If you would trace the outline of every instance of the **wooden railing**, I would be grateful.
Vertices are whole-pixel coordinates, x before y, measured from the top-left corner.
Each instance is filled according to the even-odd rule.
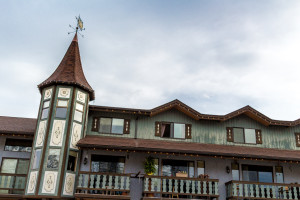
[[[298,184],[291,184],[269,183],[260,183],[256,182],[238,181],[231,181],[226,183],[226,187],[227,199],[237,199],[237,198],[241,199],[245,198],[246,199],[250,199],[254,198],[258,199],[291,199],[296,200],[300,199],[300,185]]]
[[[144,180],[144,196],[148,196],[149,194],[162,197],[169,197],[176,198],[182,196],[198,196],[215,197],[219,197],[218,188],[219,179],[211,179],[191,178],[171,177],[153,176],[149,175],[145,175]]]
[[[0,174],[0,195],[3,194],[24,194],[24,191],[26,183],[27,175],[25,174],[23,175],[19,174],[1,173]]]
[[[91,194],[96,195],[94,194],[105,195],[122,195],[129,196],[130,188],[130,174],[117,174],[109,173],[87,172],[79,172],[78,176],[78,180],[76,190],[76,194]]]

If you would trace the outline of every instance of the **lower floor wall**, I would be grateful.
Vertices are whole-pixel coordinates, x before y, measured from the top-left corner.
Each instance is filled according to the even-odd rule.
[[[163,175],[162,163],[165,160],[174,160],[174,163],[182,161],[188,161],[197,165],[197,161],[204,161],[204,174],[208,175],[210,179],[219,179],[219,199],[224,200],[226,199],[226,190],[225,183],[232,180],[232,174],[231,167],[233,162],[239,166],[239,174],[240,180],[243,180],[242,165],[268,166],[273,167],[273,182],[276,182],[275,170],[275,166],[282,166],[284,179],[284,183],[294,183],[300,181],[300,165],[293,163],[269,161],[262,160],[264,161],[241,159],[222,159],[219,155],[218,157],[210,156],[195,156],[181,155],[179,156],[170,154],[150,153],[116,151],[100,150],[90,150],[83,150],[83,152],[80,167],[80,171],[92,171],[91,166],[91,159],[93,155],[114,156],[121,156],[125,158],[125,162],[124,173],[126,174],[131,173],[130,195],[132,200],[140,200],[143,196],[143,192],[144,182],[143,178],[139,178],[140,176],[145,174],[143,163],[148,156],[158,159],[158,174],[159,176]],[[195,166],[195,177],[197,177],[197,170]]]

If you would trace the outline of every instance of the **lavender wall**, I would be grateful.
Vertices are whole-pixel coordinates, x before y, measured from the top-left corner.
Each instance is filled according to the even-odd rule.
[[[232,180],[231,177],[232,177],[230,172],[229,175],[226,171],[226,166],[231,167],[231,163],[235,161],[232,159],[223,159],[211,157],[198,157],[165,155],[155,154],[150,155],[156,158],[159,158],[159,160],[166,159],[183,160],[194,161],[201,160],[205,161],[205,173],[209,175],[209,178],[214,179],[219,179],[219,188],[220,200],[225,200],[226,196],[225,183]],[[125,165],[125,173],[131,173],[135,174],[140,171],[144,175],[143,162],[149,154],[145,153],[140,153],[134,152],[129,153],[114,151],[116,152],[101,150],[83,150],[83,158],[87,156],[89,162],[84,166],[82,158],[81,171],[89,171],[91,155],[94,154],[104,155],[119,156],[123,156],[127,157]],[[285,183],[300,182],[300,166],[295,164],[285,163],[280,162],[279,165],[283,166]],[[130,192],[132,200],[140,200],[142,197],[143,183],[142,179],[135,178],[131,178],[131,183]],[[278,162],[263,161],[243,160],[236,160],[240,165],[245,164],[255,165],[272,166],[277,166]],[[240,172],[240,176],[242,179],[242,175]]]

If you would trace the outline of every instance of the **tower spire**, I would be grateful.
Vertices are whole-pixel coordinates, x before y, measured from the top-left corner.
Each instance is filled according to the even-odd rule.
[[[83,30],[83,24],[79,16],[77,19],[78,20],[76,30],[76,32],[72,41],[66,53],[61,62],[57,68],[51,76],[40,84],[38,86],[40,92],[45,88],[52,85],[62,84],[67,85],[73,85],[81,88],[89,92],[90,100],[94,100],[95,96],[94,91],[87,81],[84,74],[82,67],[79,49],[77,33],[79,32],[77,30]]]

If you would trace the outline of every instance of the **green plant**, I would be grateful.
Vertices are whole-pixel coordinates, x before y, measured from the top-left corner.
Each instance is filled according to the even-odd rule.
[[[145,173],[150,175],[151,174],[155,173],[156,169],[155,165],[155,161],[153,157],[149,156],[149,158],[148,156],[144,162],[144,169]]]

